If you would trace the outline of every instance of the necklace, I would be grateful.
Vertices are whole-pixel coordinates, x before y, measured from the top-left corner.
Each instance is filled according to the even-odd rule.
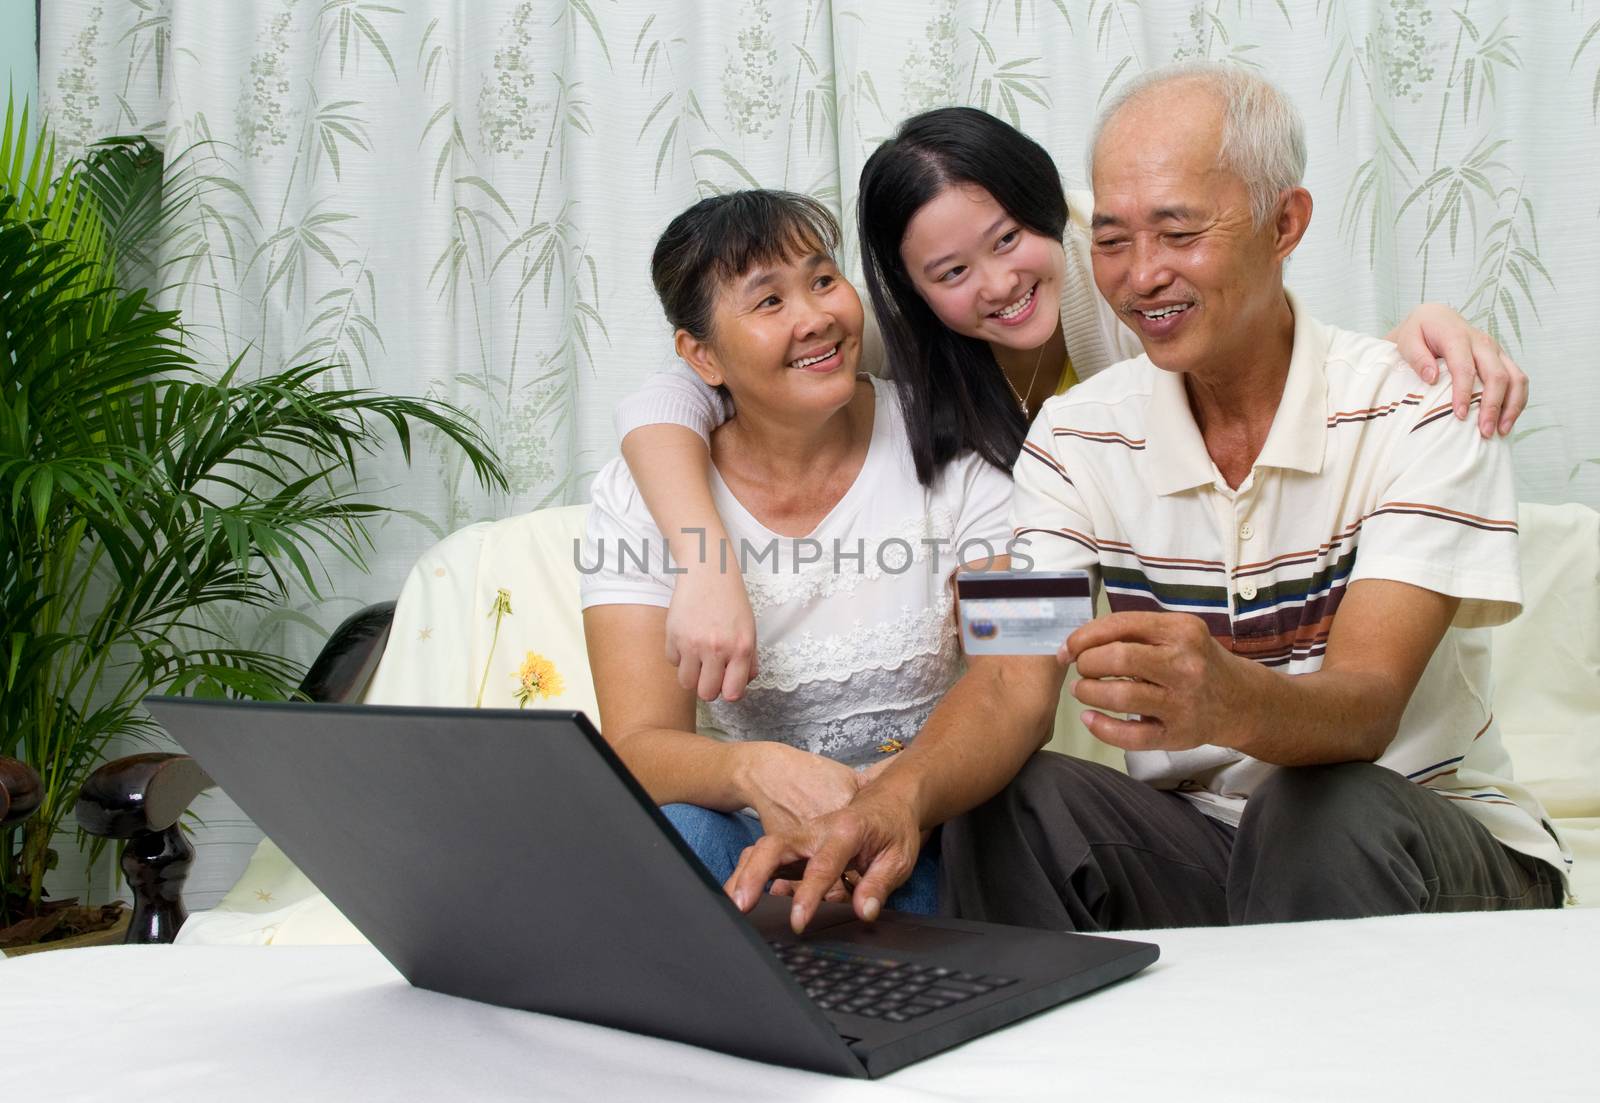
[[[1017,400],[1024,418],[1028,416],[1027,399],[1025,395],[1030,395],[1037,378],[1045,351],[1048,346],[1048,341],[1040,350],[1025,394],[1019,392],[1004,369],[1001,369],[1003,378]]]

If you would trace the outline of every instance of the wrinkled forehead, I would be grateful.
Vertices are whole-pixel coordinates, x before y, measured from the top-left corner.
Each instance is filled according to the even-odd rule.
[[[1094,223],[1154,215],[1157,211],[1210,209],[1230,205],[1249,193],[1243,180],[1225,164],[1221,152],[1221,118],[1208,119],[1203,112],[1164,114],[1128,109],[1109,122],[1096,149],[1092,183],[1095,200]]]
[[[1104,177],[1108,182],[1153,175],[1169,178],[1186,177],[1196,181],[1205,179],[1222,164],[1223,118],[1220,110],[1191,105],[1162,112],[1153,105],[1128,105],[1107,124],[1096,147],[1093,169],[1097,184]]]

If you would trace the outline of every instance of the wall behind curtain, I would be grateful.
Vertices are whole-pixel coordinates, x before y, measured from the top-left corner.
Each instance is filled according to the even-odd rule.
[[[0,78],[18,101],[25,99],[36,101],[38,96],[37,29],[36,14],[32,0],[16,0],[12,3],[0,5]]]
[[[1173,60],[1210,56],[1256,66],[1290,92],[1309,124],[1315,220],[1291,267],[1291,282],[1322,319],[1380,334],[1422,299],[1449,301],[1508,346],[1533,379],[1533,404],[1519,426],[1516,455],[1523,498],[1600,504],[1600,262],[1600,2],[1480,0],[747,0],[725,3],[652,0],[51,0],[43,12],[41,94],[55,127],[74,148],[111,134],[145,132],[215,181],[172,255],[186,257],[164,299],[182,308],[199,352],[218,367],[241,357],[249,369],[332,356],[353,384],[449,397],[480,416],[513,471],[514,494],[500,499],[478,492],[457,459],[424,447],[409,469],[393,455],[370,470],[404,513],[382,527],[370,576],[333,564],[331,595],[270,626],[290,653],[308,659],[322,631],[361,604],[393,595],[414,556],[448,531],[472,521],[585,497],[588,477],[616,451],[610,412],[670,348],[646,275],[650,244],[674,213],[709,192],[759,184],[808,191],[842,211],[851,236],[856,177],[865,158],[905,115],[940,104],[975,104],[1013,121],[1053,152],[1069,185],[1084,186],[1083,144],[1099,102],[1123,78]],[[230,881],[250,827],[216,814],[195,897],[202,906]]]

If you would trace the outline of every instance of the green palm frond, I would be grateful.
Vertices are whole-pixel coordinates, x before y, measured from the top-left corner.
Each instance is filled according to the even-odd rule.
[[[328,359],[375,337],[359,271],[350,276],[350,294],[324,301],[321,323],[333,336],[307,350],[315,358],[253,380],[234,361],[213,380],[187,349],[177,312],[152,308],[143,291],[120,291],[114,274],[153,267],[153,239],[172,233],[174,204],[203,210],[204,187],[180,174],[144,139],[113,139],[70,166],[57,164],[47,135],[25,144],[26,116],[9,112],[0,158],[0,685],[0,752],[34,764],[45,780],[44,802],[20,832],[0,838],[0,912],[20,894],[38,902],[53,840],[86,774],[113,740],[149,734],[139,702],[147,693],[167,691],[283,698],[294,694],[299,666],[265,648],[242,645],[228,629],[240,609],[283,610],[295,595],[326,593],[329,560],[364,566],[374,541],[369,525],[391,511],[361,487],[368,460],[395,444],[409,463],[416,433],[425,432],[429,447],[454,453],[482,486],[505,492],[509,482],[481,427],[461,409],[439,400],[388,394],[343,383],[344,364]],[[343,215],[313,212],[256,251],[286,291]]]
[[[48,240],[67,243],[78,258],[88,265],[78,275],[104,283],[109,279],[111,248],[100,212],[88,195],[84,179],[58,159],[54,135],[30,125],[30,110],[26,101],[18,112],[14,101],[8,100],[4,131],[0,136],[0,194],[11,197],[18,218],[39,221],[39,232]]]

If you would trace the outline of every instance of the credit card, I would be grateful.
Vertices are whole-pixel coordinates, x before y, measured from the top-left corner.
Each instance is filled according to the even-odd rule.
[[[1017,654],[1054,654],[1072,631],[1091,620],[1094,614],[1092,587],[1087,571],[1078,570],[1057,572],[993,570],[980,572],[957,572],[956,581],[963,648],[968,655]]]

